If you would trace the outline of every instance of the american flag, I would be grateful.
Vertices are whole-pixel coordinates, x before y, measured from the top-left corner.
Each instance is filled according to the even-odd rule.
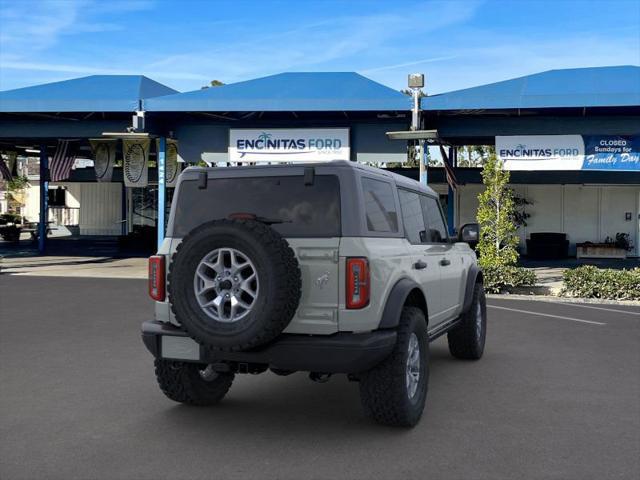
[[[50,173],[50,181],[54,182],[58,182],[69,178],[71,170],[76,158],[77,152],[77,141],[73,140],[58,140],[56,151],[50,161],[49,169]]]
[[[455,174],[448,157],[443,147],[440,145],[440,150],[443,160],[445,171],[446,180],[449,186],[453,189],[457,189],[458,183]]]
[[[4,159],[0,156],[0,177],[7,181],[11,181],[13,177],[11,172]]]

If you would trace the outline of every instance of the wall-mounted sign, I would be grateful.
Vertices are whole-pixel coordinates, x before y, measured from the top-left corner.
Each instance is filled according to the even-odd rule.
[[[113,168],[115,163],[117,140],[115,139],[90,139],[90,143],[94,158],[94,169],[97,182],[111,182],[112,180]]]
[[[640,171],[640,136],[585,136],[585,158],[582,167],[583,170],[609,170]]]
[[[496,153],[503,162],[506,170],[605,170],[640,171],[640,136],[591,136],[569,135],[542,135],[538,136],[496,136]]]
[[[150,141],[147,137],[147,139],[122,139],[124,165],[123,169],[124,173],[124,182],[126,187],[145,187],[148,183],[148,161]]]
[[[349,128],[322,128],[318,129],[230,129],[229,162],[313,162],[335,160],[350,160]]]
[[[496,154],[504,163],[504,168],[508,170],[581,170],[584,158],[584,142],[581,135],[538,135],[536,136],[496,136]]]

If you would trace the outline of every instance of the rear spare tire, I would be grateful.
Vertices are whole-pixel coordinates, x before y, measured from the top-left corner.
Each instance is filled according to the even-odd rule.
[[[301,293],[301,276],[299,266],[292,249],[281,235],[265,224],[250,220],[217,220],[197,227],[184,238],[173,256],[168,278],[169,299],[176,318],[191,336],[200,343],[223,351],[235,351],[248,349],[271,341],[283,331],[291,320],[298,306]]]

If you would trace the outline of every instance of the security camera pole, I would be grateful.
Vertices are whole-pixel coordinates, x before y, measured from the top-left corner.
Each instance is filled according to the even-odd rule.
[[[420,95],[421,90],[424,86],[424,74],[415,73],[408,76],[408,86],[412,93],[413,102],[411,131],[416,131],[420,129],[419,122]],[[419,139],[416,151],[417,158],[419,162],[420,174],[420,182],[425,185],[427,184],[427,172],[425,162],[425,151],[424,153],[425,144],[424,139]]]

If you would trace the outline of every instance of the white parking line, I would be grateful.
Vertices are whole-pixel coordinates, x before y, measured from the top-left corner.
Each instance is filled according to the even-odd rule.
[[[596,325],[606,325],[606,323],[586,320],[569,317],[550,314],[532,311],[516,309],[504,307],[493,305],[488,304],[487,307],[492,308],[526,314],[542,316],[561,319],[565,320]]]
[[[640,312],[625,310],[615,309],[588,305],[569,302],[558,302],[559,304],[578,307],[587,308],[606,311],[626,314],[640,316]],[[552,303],[551,301],[546,303]]]

